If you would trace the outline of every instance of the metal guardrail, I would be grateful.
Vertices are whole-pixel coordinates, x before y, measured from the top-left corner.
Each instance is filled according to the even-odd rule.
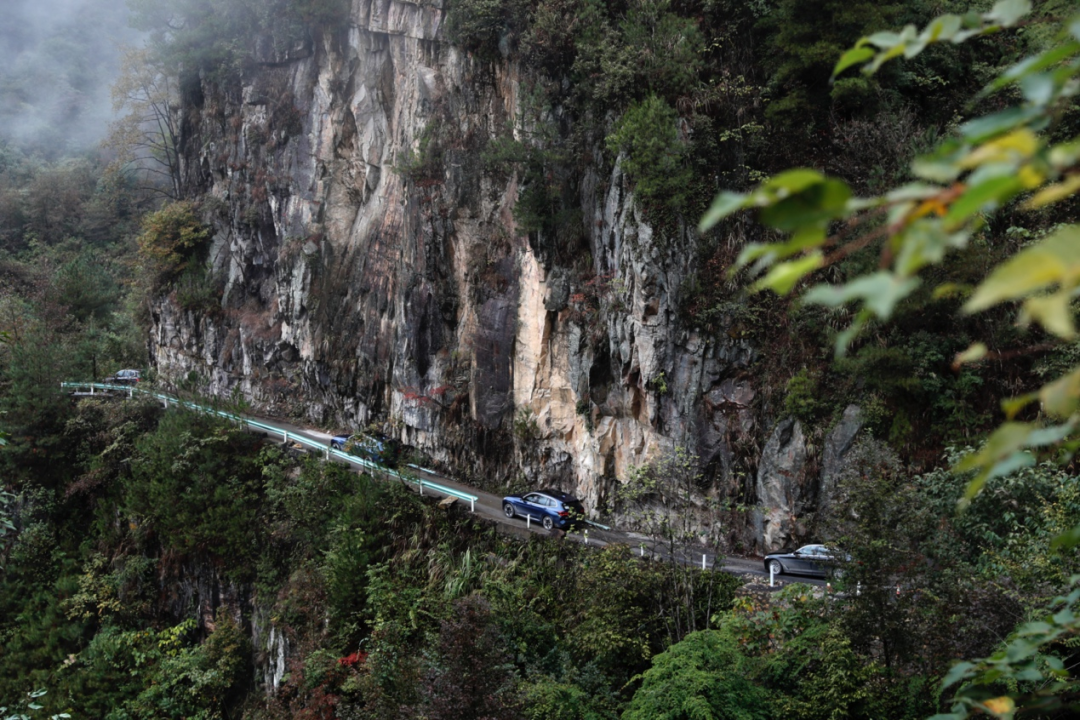
[[[441,494],[469,502],[471,511],[475,513],[475,505],[479,497],[444,485],[413,476],[403,474],[374,462],[333,448],[328,444],[324,444],[299,433],[293,432],[241,416],[178,399],[168,395],[128,385],[121,385],[87,382],[62,382],[61,389],[71,389],[88,388],[93,396],[99,390],[114,392],[126,392],[130,398],[137,394],[148,396],[163,402],[167,409],[171,404],[214,415],[274,434],[282,434],[284,444],[293,441],[325,453],[327,460],[334,457],[349,463],[385,474],[410,484],[416,484],[421,495],[425,488]]]

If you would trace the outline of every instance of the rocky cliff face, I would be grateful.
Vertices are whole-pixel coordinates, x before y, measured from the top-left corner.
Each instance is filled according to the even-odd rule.
[[[582,233],[588,245],[569,266],[545,259],[511,214],[521,188],[519,177],[485,167],[483,149],[521,115],[526,71],[511,60],[493,64],[467,57],[444,39],[441,3],[398,0],[355,0],[348,35],[323,36],[283,57],[268,57],[238,85],[204,84],[184,98],[184,173],[217,230],[209,261],[211,276],[222,291],[221,311],[206,314],[185,310],[175,295],[161,298],[154,310],[152,355],[163,377],[198,375],[213,394],[239,391],[266,412],[306,416],[311,422],[346,430],[378,421],[455,473],[492,488],[516,479],[575,491],[589,508],[611,507],[614,489],[630,468],[681,444],[701,456],[709,491],[737,490],[732,448],[737,441],[784,434],[788,465],[806,464],[799,425],[778,427],[761,408],[751,372],[755,348],[722,332],[707,337],[680,322],[678,292],[698,260],[689,229],[660,243],[638,209],[618,164],[596,157],[580,183]],[[760,501],[777,502],[803,470],[785,466],[775,474],[764,459],[756,488]],[[771,546],[788,541],[793,526],[774,517],[772,533],[759,523],[755,539]]]

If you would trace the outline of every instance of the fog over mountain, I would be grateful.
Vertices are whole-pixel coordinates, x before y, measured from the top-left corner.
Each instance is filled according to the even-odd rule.
[[[4,0],[4,21],[0,26],[0,139],[50,157],[86,148],[100,141],[105,135],[113,115],[109,88],[116,76],[121,45],[136,45],[140,35],[128,26],[129,7],[121,0]]]

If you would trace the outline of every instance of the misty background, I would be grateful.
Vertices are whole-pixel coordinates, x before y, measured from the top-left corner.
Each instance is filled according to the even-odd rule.
[[[129,10],[124,0],[3,0],[4,20],[0,27],[0,142],[16,146],[27,152],[53,159],[92,147],[104,138],[114,117],[110,89],[117,76],[121,46],[139,45],[141,34],[129,27]]]

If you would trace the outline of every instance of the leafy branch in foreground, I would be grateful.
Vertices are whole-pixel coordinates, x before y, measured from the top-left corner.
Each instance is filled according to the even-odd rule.
[[[1080,136],[1056,142],[1050,139],[1080,88],[1080,14],[1063,23],[1050,46],[1006,69],[982,91],[978,100],[1009,89],[1021,102],[961,124],[957,134],[911,164],[912,181],[877,197],[856,198],[847,183],[810,169],[793,169],[775,176],[748,193],[721,192],[699,224],[703,232],[739,210],[756,209],[761,222],[786,238],[778,242],[752,243],[743,249],[736,265],[760,276],[752,288],[790,294],[811,274],[865,248],[878,247],[878,269],[837,284],[818,284],[803,292],[803,302],[834,308],[854,306],[853,322],[836,339],[836,354],[843,355],[853,340],[874,320],[885,321],[926,281],[923,270],[942,263],[950,252],[964,249],[986,224],[986,216],[1024,195],[1021,210],[1038,210],[1073,197],[1080,189]],[[1019,324],[1035,323],[1059,341],[1074,341],[1077,335],[1071,304],[1080,290],[1080,225],[1067,225],[996,266],[967,299],[962,311],[971,315],[1008,302],[1020,302]],[[977,471],[964,500],[969,501],[988,480],[1036,463],[1035,453],[1058,448],[1070,456],[1080,444],[1075,432],[1080,420],[1080,369],[1077,365],[1031,394],[1001,402],[1008,421],[998,428],[980,450],[964,459],[956,469]],[[986,14],[942,15],[920,32],[912,25],[899,32],[881,32],[862,39],[838,62],[833,76],[864,62],[863,73],[872,74],[893,57],[911,58],[933,43],[956,43],[1018,25],[1032,9],[1029,0],[1001,0]],[[986,358],[989,348],[978,342],[956,357],[957,365]],[[1017,422],[1018,413],[1038,401],[1039,422]],[[966,291],[947,282],[932,289],[936,298]]]
[[[1080,618],[1077,614],[1080,591],[1079,587],[1065,596],[1055,598],[1050,604],[1044,617],[1020,625],[1012,634],[1001,649],[990,657],[972,662],[961,662],[954,665],[941,683],[945,689],[959,684],[950,713],[936,715],[930,720],[962,720],[973,713],[1009,720],[1021,709],[1027,712],[1051,712],[1077,708],[1075,697],[1077,684],[1065,662],[1050,651],[1054,646],[1074,641],[1080,632]],[[1080,578],[1073,578],[1074,587]],[[1011,692],[1002,692],[1007,687]]]

